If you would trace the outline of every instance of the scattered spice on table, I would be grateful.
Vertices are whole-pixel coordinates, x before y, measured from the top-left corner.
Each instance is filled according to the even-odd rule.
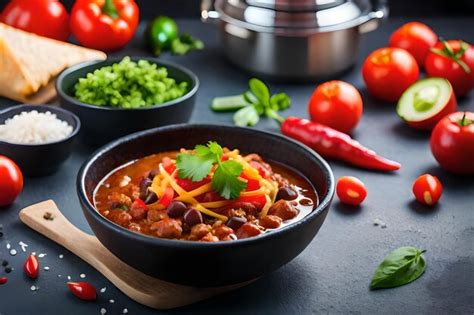
[[[86,276],[85,274],[80,274],[80,278],[84,279]]]
[[[11,249],[9,253],[10,253],[11,256],[15,256],[17,254],[17,250],[15,249]]]
[[[50,269],[50,267],[49,266],[45,266],[44,269],[45,271],[49,271]]]
[[[126,308],[124,308],[122,312],[123,314],[127,314],[128,313],[128,309]]]
[[[107,312],[108,311],[104,308],[101,308],[100,311],[101,314],[106,314]]]
[[[100,289],[100,293],[105,293],[106,291],[106,287],[104,287]]]
[[[19,246],[20,246],[22,251],[25,252],[26,252],[26,247],[27,249],[28,245],[22,241],[19,242]]]
[[[13,270],[14,269],[10,266],[6,266],[8,267],[5,267],[4,271],[7,273],[11,273]]]
[[[44,258],[47,254],[45,253],[41,253],[37,256],[40,258]]]
[[[116,302],[115,301],[114,299],[110,299],[109,302],[110,303],[112,304]]]
[[[59,257],[61,259],[63,259],[64,255],[60,254]]]

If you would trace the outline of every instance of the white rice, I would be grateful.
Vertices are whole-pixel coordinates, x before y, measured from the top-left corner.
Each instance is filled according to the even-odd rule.
[[[34,110],[27,112],[22,112],[6,120],[4,125],[0,125],[0,140],[11,143],[18,144],[41,144],[59,141],[64,139],[72,133],[73,129],[68,123],[57,118],[56,114],[54,114],[48,111],[43,113]]]

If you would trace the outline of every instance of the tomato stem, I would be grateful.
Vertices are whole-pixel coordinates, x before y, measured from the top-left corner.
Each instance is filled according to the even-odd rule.
[[[458,124],[463,127],[470,125],[474,123],[474,120],[473,120],[466,118],[466,112],[464,112],[462,117],[461,120],[458,121]]]
[[[102,8],[102,12],[107,15],[111,17],[112,19],[116,19],[119,17],[118,12],[114,3],[113,0],[106,0]]]
[[[442,49],[432,48],[431,49],[432,52],[441,56],[447,57],[448,58],[452,60],[460,66],[465,72],[469,74],[471,73],[471,69],[470,68],[464,61],[460,59],[469,48],[469,44],[463,41],[460,41],[460,47],[458,51],[456,52],[455,53],[449,44],[446,40],[440,39],[441,43],[442,43],[443,47]]]

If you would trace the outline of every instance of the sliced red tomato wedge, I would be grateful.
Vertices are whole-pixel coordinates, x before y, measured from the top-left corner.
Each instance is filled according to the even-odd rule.
[[[263,208],[266,203],[266,198],[264,193],[253,196],[242,196],[237,199],[236,198],[236,202],[245,202],[253,204],[256,208],[260,210],[263,209]]]
[[[162,164],[164,169],[170,174],[171,174],[175,171],[176,167],[174,162],[168,157],[164,157],[162,160]]]
[[[143,202],[140,198],[136,198],[138,199],[135,199],[131,206],[131,209],[144,209],[146,212],[148,209],[148,208],[144,201]]]
[[[244,173],[242,173],[240,177],[246,180],[247,182],[246,192],[247,191],[251,191],[256,190],[260,188],[260,181],[257,179],[255,179],[251,178]]]
[[[185,179],[177,178],[176,181],[178,185],[186,191],[191,191],[211,182],[211,179],[208,177],[200,181],[195,182],[190,179]]]

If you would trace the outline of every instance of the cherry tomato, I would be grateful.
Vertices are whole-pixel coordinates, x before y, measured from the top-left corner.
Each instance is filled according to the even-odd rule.
[[[331,127],[344,133],[348,133],[357,126],[363,111],[363,102],[360,94],[356,88],[350,84],[342,81],[333,80],[322,84],[317,87],[310,98],[309,105],[309,111],[312,121],[320,123]]]
[[[46,37],[64,41],[68,38],[70,33],[69,24],[69,17],[67,12],[63,5],[57,0],[11,0],[6,6],[0,15],[0,21],[11,26]]]
[[[392,33],[389,42],[389,47],[396,47],[407,50],[415,59],[420,67],[424,67],[425,60],[431,48],[435,46],[438,41],[438,38],[431,28],[425,24],[418,22],[410,22],[405,24]]]
[[[24,266],[23,268],[25,273],[28,277],[32,279],[36,279],[38,277],[39,273],[39,262],[37,257],[33,255],[30,255],[25,262]]]
[[[429,174],[424,174],[419,177],[414,181],[412,189],[416,199],[419,203],[424,204],[430,206],[435,205],[441,197],[443,190],[442,185],[438,178]]]
[[[4,156],[0,156],[0,206],[6,206],[12,204],[21,192],[23,188],[23,177],[21,172],[18,166],[10,159]]]
[[[342,176],[337,182],[336,188],[336,192],[338,197],[342,203],[355,206],[359,206],[365,199],[367,195],[367,190],[363,182],[357,178],[352,176]]]
[[[433,155],[440,165],[446,170],[457,174],[474,175],[474,112],[458,112],[449,115],[439,121],[433,130],[430,140],[430,146]]]
[[[474,46],[459,40],[450,40],[448,41],[441,41],[434,47],[428,55],[425,62],[425,67],[427,75],[431,77],[440,77],[448,79],[452,85],[456,95],[459,96],[466,96],[474,86]]]
[[[362,74],[368,90],[371,95],[376,98],[385,101],[392,102],[396,102],[407,88],[418,80],[419,74],[419,68],[417,63],[413,56],[405,50],[398,48],[380,48],[371,53],[364,62],[362,70]]]
[[[67,285],[70,291],[77,297],[83,300],[96,300],[97,296],[96,290],[94,286],[87,282],[67,282]]]

